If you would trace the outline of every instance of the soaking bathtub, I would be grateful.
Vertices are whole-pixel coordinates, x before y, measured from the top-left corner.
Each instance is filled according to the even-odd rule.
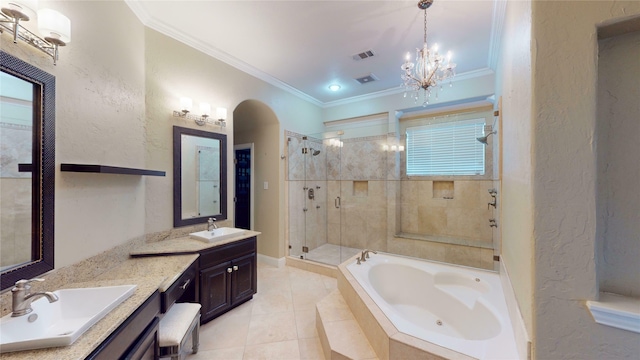
[[[359,265],[354,260],[347,263],[346,268],[398,331],[419,339],[477,359],[519,359],[511,323],[498,274],[493,272],[387,254],[370,254],[371,257]]]

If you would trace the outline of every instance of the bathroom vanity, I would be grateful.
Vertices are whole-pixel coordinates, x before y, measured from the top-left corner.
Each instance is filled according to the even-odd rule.
[[[257,288],[256,243],[258,232],[246,231],[241,235],[212,243],[206,243],[186,237],[143,244],[131,250],[124,245],[129,256],[126,260],[119,255],[102,254],[77,264],[44,275],[45,281],[34,285],[33,291],[50,291],[66,288],[82,288],[134,284],[138,286],[132,296],[116,307],[69,346],[4,353],[0,356],[3,360],[50,359],[108,359],[123,358],[140,359],[153,358],[158,324],[163,315],[176,302],[200,302],[202,306],[202,323],[206,322],[252,298]],[[2,316],[11,311],[11,295],[9,291],[0,295]]]
[[[68,346],[3,353],[0,358],[4,360],[23,360],[39,359],[43,360],[74,359],[115,359],[128,356],[132,359],[142,359],[154,354],[157,324],[163,313],[163,298],[167,299],[166,306],[170,306],[171,298],[165,298],[169,294],[173,294],[171,290],[182,285],[181,280],[185,274],[193,273],[198,265],[198,254],[187,255],[147,258],[110,259],[106,256],[92,259],[44,275],[45,281],[34,285],[32,291],[51,291],[59,289],[85,288],[124,285],[137,285],[134,293],[111,311],[82,335],[72,344]],[[2,293],[2,316],[11,311],[11,292]],[[186,286],[183,294],[193,290]]]
[[[186,237],[145,244],[129,253],[133,258],[188,254],[199,254],[198,269],[191,272],[198,274],[193,280],[195,287],[193,293],[181,294],[179,298],[170,291],[162,296],[182,301],[191,301],[198,302],[202,305],[201,314],[201,323],[205,323],[251,299],[257,291],[257,236],[261,233],[248,230],[241,234],[221,241],[209,243],[196,240]],[[185,278],[176,282],[176,287],[182,287],[189,277],[185,274]]]

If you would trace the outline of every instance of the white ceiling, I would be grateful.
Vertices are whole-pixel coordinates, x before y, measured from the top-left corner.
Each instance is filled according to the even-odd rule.
[[[423,40],[423,12],[417,6],[417,0],[371,1],[305,1],[169,1],[125,0],[145,25],[191,46],[259,78],[322,106],[347,102],[351,100],[391,93],[401,93],[400,67],[408,50],[415,56],[415,47],[421,47]],[[457,67],[457,78],[470,77],[485,73],[494,68],[504,10],[503,1],[491,0],[436,0],[427,11],[429,44],[438,43],[442,54],[450,49]],[[351,56],[367,50],[373,50],[376,56],[355,62]],[[380,80],[362,85],[353,79],[373,73]],[[343,87],[339,92],[329,91],[328,86],[335,82]]]

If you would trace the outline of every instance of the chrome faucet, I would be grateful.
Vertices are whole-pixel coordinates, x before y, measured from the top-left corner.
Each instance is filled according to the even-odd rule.
[[[357,264],[360,265],[362,261],[363,262],[366,262],[366,259],[370,258],[369,253],[371,252],[375,254],[377,254],[377,252],[372,250],[366,249],[364,249],[361,254],[361,256],[357,258]]]
[[[42,282],[45,279],[39,279],[35,278],[30,280],[20,280],[15,283],[15,287],[11,289],[12,295],[12,317],[17,317],[25,315],[33,311],[30,304],[35,300],[41,297],[46,297],[50,303],[57,301],[59,298],[53,292],[44,292],[30,293],[31,287],[30,283],[34,281]]]
[[[214,217],[208,219],[208,228],[207,226],[208,231],[212,231],[218,228],[218,227],[215,222],[216,220],[216,218],[212,218]]]

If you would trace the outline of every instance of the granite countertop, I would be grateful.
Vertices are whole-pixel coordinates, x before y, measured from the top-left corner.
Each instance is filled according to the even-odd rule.
[[[186,255],[165,256],[160,259],[156,257],[130,258],[125,261],[115,268],[103,274],[96,278],[98,280],[113,280],[130,277],[134,274],[137,276],[143,276],[143,274],[162,274],[165,280],[158,286],[158,290],[162,292],[166,291],[187,269],[190,265],[198,259],[199,254],[188,254]]]
[[[189,238],[188,236],[150,243],[146,243],[133,249],[130,253],[131,256],[167,255],[168,254],[185,254],[196,253],[200,251],[241,240],[261,234],[260,232],[246,230],[243,234],[220,241],[212,242],[210,243]]]
[[[78,359],[83,359],[95,349],[156,291],[164,291],[198,258],[198,254],[141,258],[129,258],[90,281],[61,284],[53,278],[48,278],[49,286],[57,285],[56,289],[112,286],[134,284],[138,286],[132,296],[119,305],[77,339],[72,345],[61,347],[24,351],[0,354],[0,358],[8,360],[37,359],[41,360]]]

